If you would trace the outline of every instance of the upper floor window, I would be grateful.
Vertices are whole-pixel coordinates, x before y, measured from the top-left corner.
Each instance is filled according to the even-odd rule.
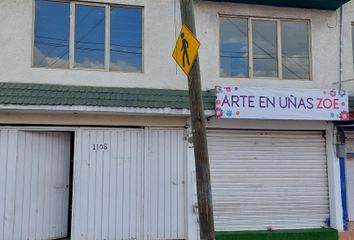
[[[34,58],[33,65],[36,67],[59,68],[90,69],[99,69],[109,71],[136,72],[142,72],[143,67],[142,56],[142,9],[118,6],[113,6],[101,4],[94,4],[79,2],[56,1],[50,0],[36,0],[36,8],[34,46]]]
[[[220,77],[258,78],[293,79],[310,80],[310,60],[309,21],[282,20],[251,18],[221,17],[220,24]]]
[[[70,5],[65,2],[52,2],[44,0],[36,0],[35,40],[34,45],[34,66],[40,67],[69,68],[69,50],[70,14]]]

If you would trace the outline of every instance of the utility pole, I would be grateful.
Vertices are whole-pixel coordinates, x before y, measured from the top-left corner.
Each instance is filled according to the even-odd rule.
[[[198,204],[199,216],[200,234],[201,240],[214,240],[215,236],[213,211],[209,161],[205,122],[205,118],[202,94],[201,85],[201,75],[200,70],[199,57],[197,56],[195,61],[188,76],[189,93],[192,129],[195,158],[197,185]],[[196,31],[194,13],[193,0],[180,0],[181,13],[182,23],[187,26],[192,33],[196,36]]]

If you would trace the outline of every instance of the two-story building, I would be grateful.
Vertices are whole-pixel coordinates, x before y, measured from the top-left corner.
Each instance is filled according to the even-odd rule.
[[[70,239],[78,240],[198,239],[198,218],[196,204],[195,169],[189,117],[188,85],[186,77],[171,57],[181,26],[179,0],[98,0],[94,1],[38,0],[1,0],[0,5],[0,160],[0,240]],[[348,12],[354,9],[350,2],[343,14],[337,9],[346,2],[341,0],[273,1],[261,0],[195,1],[197,38],[202,42],[199,52],[209,146],[215,225],[219,238],[231,236],[261,238],[271,234],[282,239],[310,239],[337,239],[337,232],[344,229],[340,166],[337,149],[335,120],[348,118],[348,112],[330,112],[323,118],[312,112],[317,94],[331,99],[354,92],[354,84],[344,80],[352,78],[352,53],[341,50],[341,31],[348,47],[352,39],[347,29],[353,20]],[[229,117],[229,112],[214,112],[215,106],[222,104],[214,97],[217,89],[228,92],[242,90],[278,97],[285,96],[290,117],[277,110],[264,110],[265,118],[257,111],[231,112],[235,119],[219,118],[221,113]],[[293,94],[304,94],[309,101],[294,103]],[[305,111],[292,118],[291,104]],[[231,99],[231,104],[252,106],[252,100],[247,103]],[[339,101],[340,107],[348,107],[346,101]],[[346,32],[342,27],[342,18],[346,21]],[[273,105],[270,97],[264,104]]]

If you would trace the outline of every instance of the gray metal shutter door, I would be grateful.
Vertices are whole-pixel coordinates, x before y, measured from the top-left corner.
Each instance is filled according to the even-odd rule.
[[[347,204],[349,221],[354,221],[354,159],[349,159],[346,156],[346,160],[345,165],[346,170],[347,198]],[[348,149],[353,148],[354,144],[354,133],[352,132],[345,132],[346,140],[346,148]],[[348,151],[351,152],[352,150]]]
[[[279,229],[318,228],[326,225],[325,221],[329,218],[329,199],[325,140],[321,131],[272,131],[208,130],[208,140],[210,157],[213,199],[216,229],[225,231],[230,230],[263,230],[268,228]]]

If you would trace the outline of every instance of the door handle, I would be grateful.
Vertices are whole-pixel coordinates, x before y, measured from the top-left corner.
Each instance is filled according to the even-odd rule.
[[[193,213],[197,215],[199,211],[198,203],[194,203],[193,206]]]

